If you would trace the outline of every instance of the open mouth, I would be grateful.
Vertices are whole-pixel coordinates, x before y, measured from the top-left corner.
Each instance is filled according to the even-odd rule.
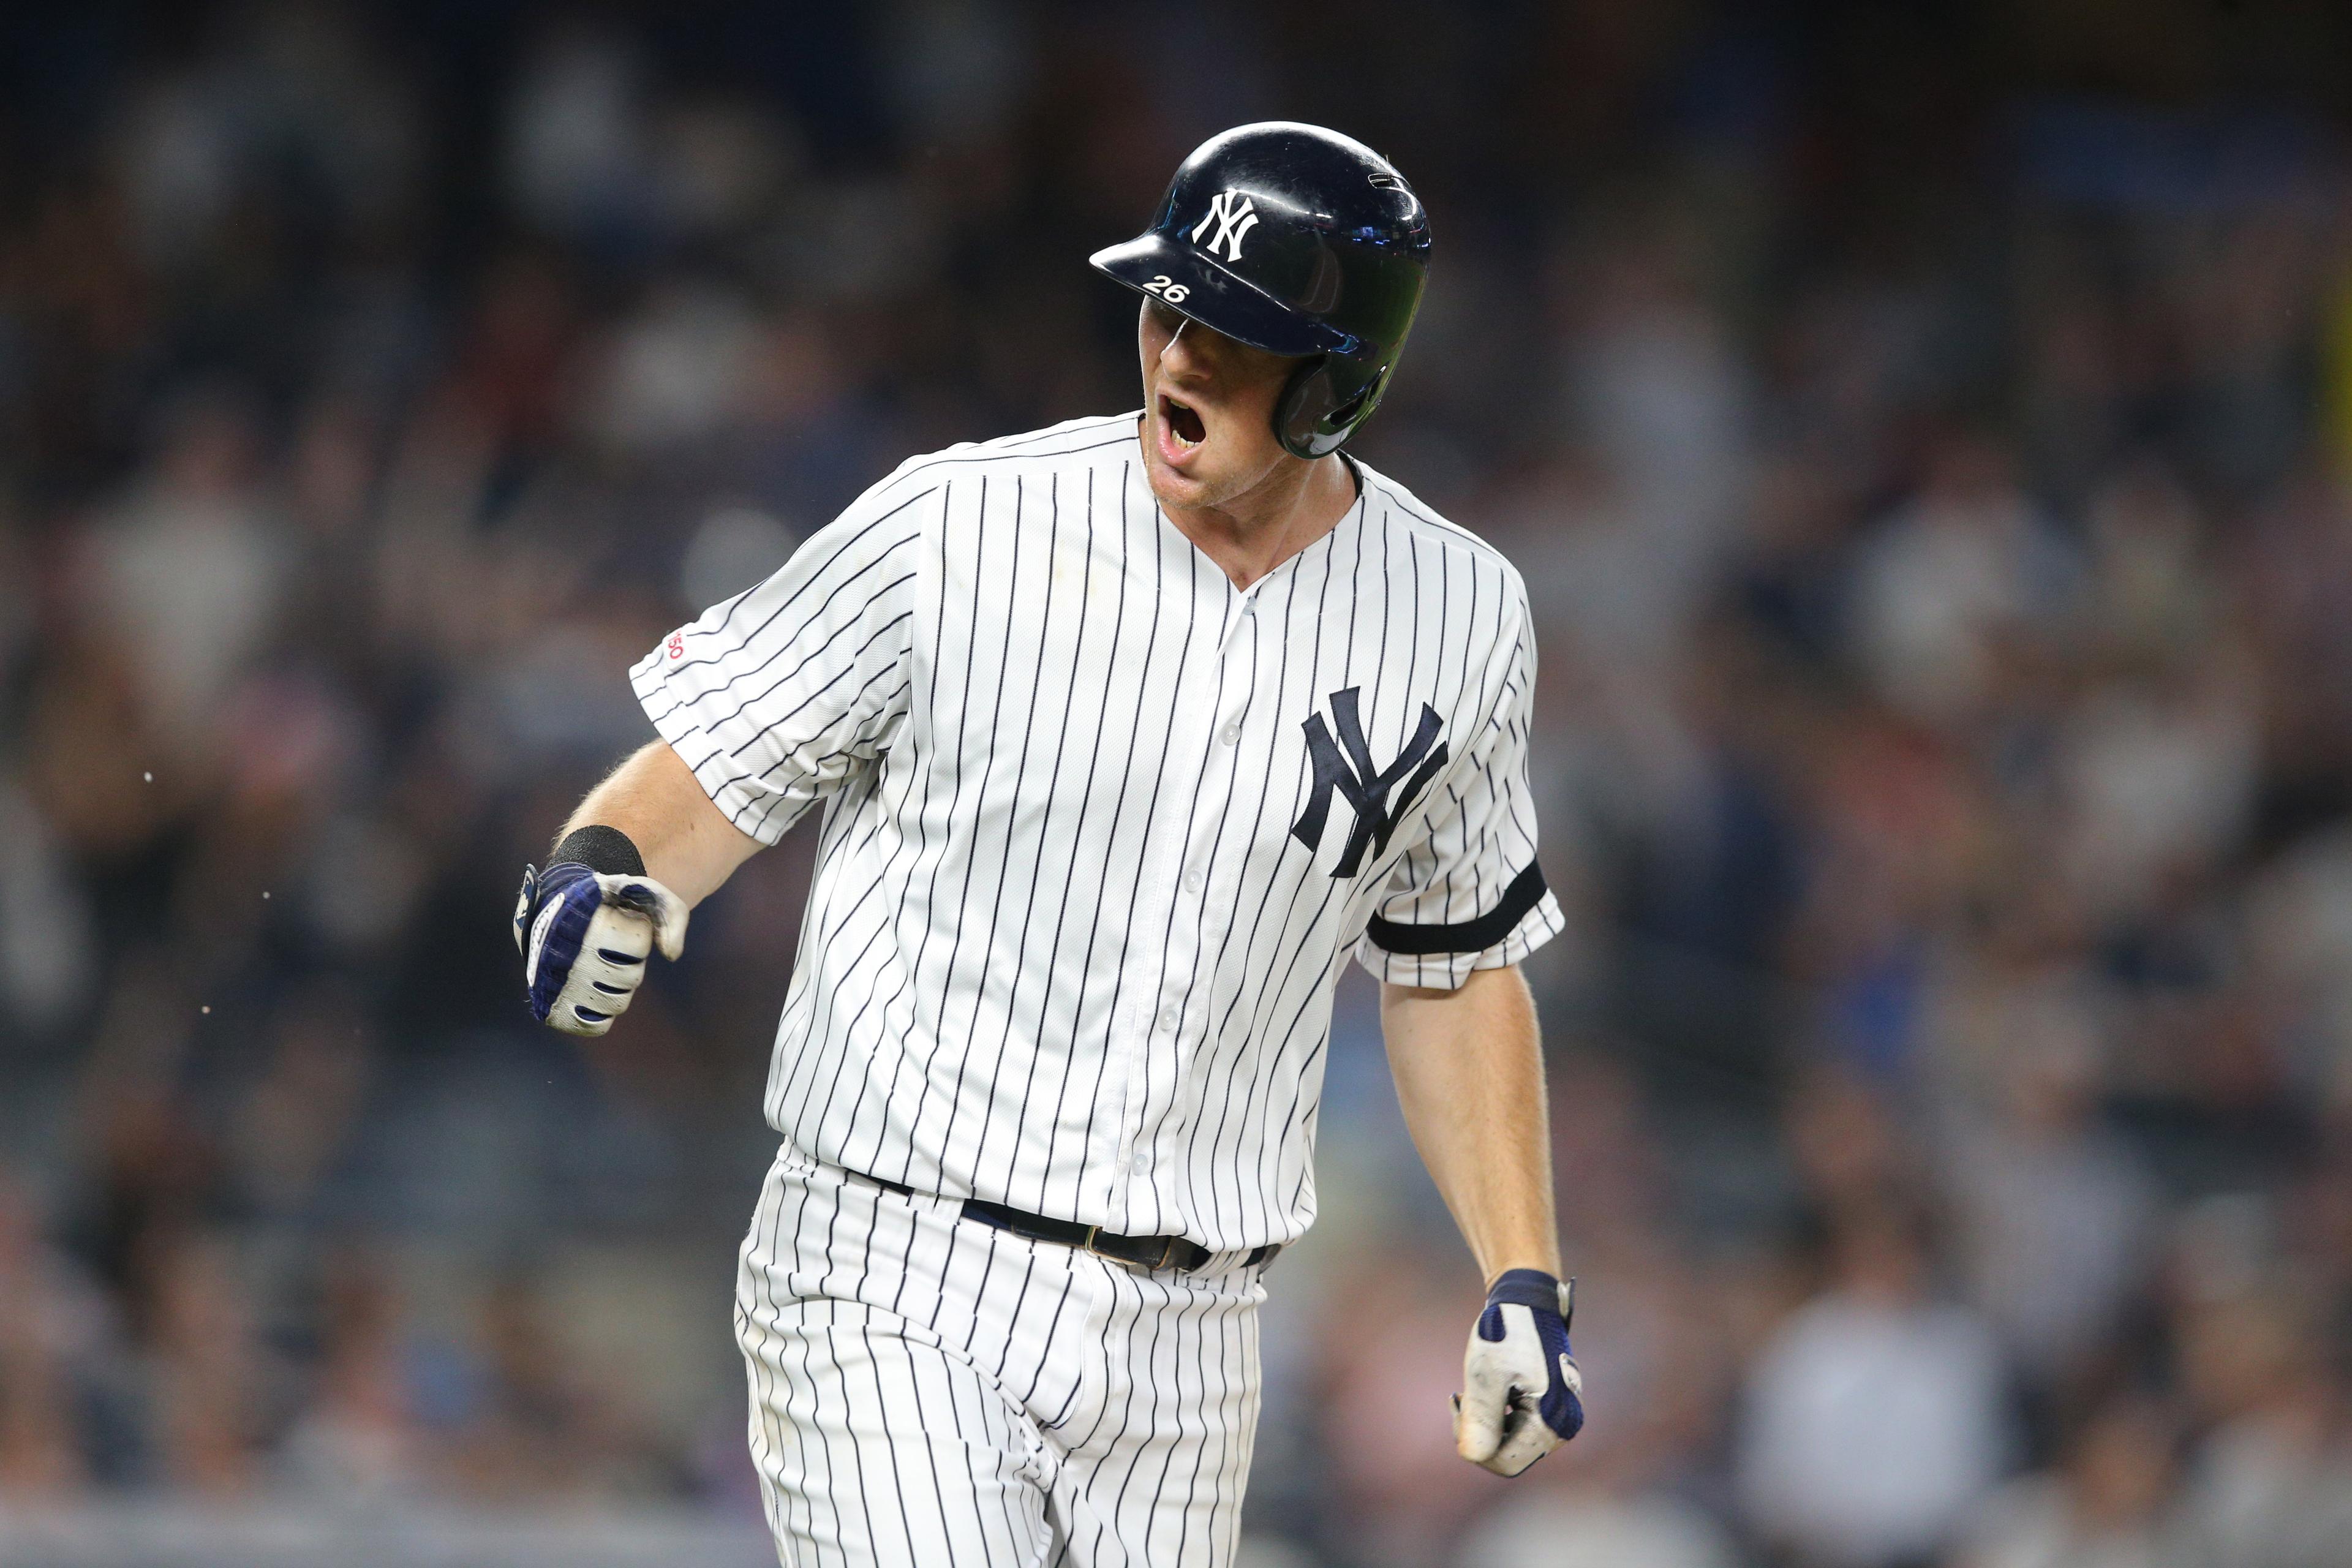
[[[1163,423],[1181,450],[1195,448],[1205,440],[1205,426],[1199,414],[1190,406],[1162,393],[1160,402]]]

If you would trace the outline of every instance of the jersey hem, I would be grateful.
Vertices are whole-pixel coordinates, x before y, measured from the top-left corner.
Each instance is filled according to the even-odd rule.
[[[776,813],[757,810],[764,802],[740,781],[722,781],[716,785],[690,763],[687,763],[698,784],[732,826],[770,847],[777,844],[797,818],[797,814],[785,815],[780,822]],[[674,702],[657,710],[657,699],[667,694],[667,673],[662,662],[662,649],[657,647],[631,671],[630,679],[634,693],[662,741],[686,762],[678,742],[695,731],[686,703]]]

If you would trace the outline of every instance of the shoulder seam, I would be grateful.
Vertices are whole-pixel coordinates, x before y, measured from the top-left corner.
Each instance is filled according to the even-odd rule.
[[[1131,441],[1133,437],[1123,431],[1107,439],[1082,440],[1076,445],[1042,450],[995,450],[993,443],[963,444],[939,452],[910,458],[880,485],[885,488],[899,481],[944,466],[1057,459],[1113,447]],[[1049,434],[1069,436],[1099,436],[1099,431],[1056,431]]]
[[[1528,612],[1528,592],[1523,573],[1501,548],[1455,522],[1406,502],[1394,487],[1383,481],[1381,489],[1391,509],[1403,519],[1408,529],[1433,533],[1432,545],[1461,548],[1475,561],[1490,565],[1502,575],[1509,597],[1517,600],[1522,616]]]
[[[1079,437],[1100,433],[1103,428],[1121,425],[1140,416],[1139,411],[1078,417],[1035,429],[1011,433],[981,440],[961,441],[930,452],[910,455],[900,466],[919,465],[951,457],[1013,456],[1026,444],[1045,442],[1057,437]]]
[[[1424,525],[1484,554],[1508,565],[1507,557],[1495,545],[1466,528],[1435,513],[1408,503],[1401,490],[1376,473],[1374,479],[1389,505],[1408,519]]]

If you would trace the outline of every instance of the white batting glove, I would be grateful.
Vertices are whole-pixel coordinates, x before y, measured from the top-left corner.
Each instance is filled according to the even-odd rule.
[[[602,1037],[628,1005],[644,977],[649,953],[656,948],[668,960],[679,957],[688,920],[688,905],[658,881],[641,876],[599,874],[578,863],[560,862],[541,873],[527,866],[514,916],[515,939],[525,960],[529,1006],[536,1018],[564,1033],[584,1037]]]
[[[1463,1458],[1504,1477],[1517,1476],[1553,1448],[1573,1437],[1584,1424],[1580,1377],[1569,1343],[1568,1324],[1572,1314],[1573,1285],[1537,1270],[1514,1268],[1496,1279],[1469,1340],[1465,1363],[1465,1391],[1454,1398],[1456,1448]]]

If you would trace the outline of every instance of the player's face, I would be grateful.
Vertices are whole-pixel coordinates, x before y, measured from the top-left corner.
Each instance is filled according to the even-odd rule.
[[[1150,487],[1164,507],[1180,510],[1217,509],[1265,487],[1288,465],[1302,465],[1277,442],[1272,425],[1275,405],[1297,361],[1240,343],[1180,314],[1156,300],[1146,300],[1139,317],[1139,352],[1147,412],[1142,441]]]

